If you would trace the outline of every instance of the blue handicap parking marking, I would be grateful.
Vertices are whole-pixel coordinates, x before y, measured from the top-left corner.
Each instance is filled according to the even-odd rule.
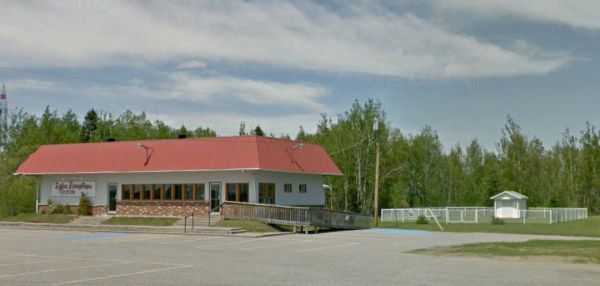
[[[400,234],[417,235],[421,235],[426,234],[431,232],[429,231],[420,230],[404,229],[391,229],[376,228],[372,229],[367,230],[370,232],[388,234]]]
[[[106,238],[110,238],[127,236],[127,234],[125,233],[95,233],[93,234],[82,235],[62,236],[57,238],[60,240],[74,241],[81,240],[90,240]]]

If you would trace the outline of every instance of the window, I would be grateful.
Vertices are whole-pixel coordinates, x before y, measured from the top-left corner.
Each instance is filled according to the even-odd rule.
[[[152,199],[155,200],[161,200],[162,198],[161,192],[162,190],[162,185],[156,184],[154,185],[153,186],[153,192]]]
[[[307,191],[307,185],[305,184],[299,184],[299,192],[302,193],[306,193]]]
[[[172,200],[172,185],[168,184],[165,184],[164,187],[164,193],[163,200]]]
[[[123,183],[122,188],[121,200],[129,200],[131,197],[131,188],[130,190],[131,185],[124,184]]]
[[[203,184],[195,184],[195,193],[194,198],[195,200],[204,201],[205,199],[205,185]]]
[[[136,200],[140,200],[141,196],[142,188],[142,186],[138,184],[139,185],[132,185],[134,189],[133,199]]]
[[[227,183],[226,186],[226,201],[248,202],[249,196],[249,184],[247,183]]]
[[[183,190],[182,185],[180,184],[175,184],[174,187],[174,200],[182,200]]]
[[[192,184],[121,184],[121,200],[152,200],[156,201],[165,200],[185,200],[190,201],[194,200],[199,201],[205,201],[205,185],[201,183],[196,183]],[[248,201],[248,183],[244,184],[233,184],[238,186],[234,186],[234,197],[240,199],[237,201]]]
[[[259,203],[268,204],[275,204],[275,184],[271,183],[259,183]]]
[[[149,184],[147,184],[143,186],[143,199],[145,200],[149,200],[153,199],[152,196],[152,191],[153,185]]]
[[[193,192],[193,185],[191,184],[185,184],[184,187],[184,200],[193,200],[194,197]]]
[[[240,188],[239,193],[240,193],[239,197],[239,201],[244,202],[248,202],[249,200],[249,184],[245,183],[246,184],[240,184]]]
[[[289,193],[293,192],[292,191],[292,184],[287,183],[285,184],[284,185],[284,192]]]

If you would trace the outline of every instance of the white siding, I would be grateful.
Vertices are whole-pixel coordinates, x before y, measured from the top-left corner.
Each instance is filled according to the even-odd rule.
[[[45,205],[50,198],[57,203],[75,205],[79,203],[79,197],[51,197],[51,185],[53,181],[75,180],[92,181],[96,183],[95,197],[90,198],[92,205],[107,205],[107,185],[111,183],[118,184],[117,200],[121,201],[121,185],[144,183],[152,184],[169,183],[205,183],[206,199],[209,200],[209,182],[222,182],[222,188],[221,199],[225,199],[225,183],[249,183],[249,199],[252,204],[258,202],[258,183],[276,183],[276,204],[287,205],[324,205],[323,180],[323,175],[300,174],[266,171],[216,171],[212,172],[172,172],[138,173],[71,175],[44,175],[41,179],[41,189],[40,204]],[[293,193],[284,193],[284,183],[293,183]],[[298,192],[299,184],[307,184],[307,193]]]
[[[280,172],[258,171],[255,174],[255,185],[249,189],[258,190],[258,183],[274,183],[276,192],[275,197],[275,203],[279,205],[298,205],[323,206],[325,202],[325,197],[323,189],[323,175],[297,174]],[[254,192],[250,191],[251,202],[258,202],[258,192]],[[292,193],[284,193],[284,184],[291,183],[292,185]],[[299,184],[307,184],[307,193],[299,193]]]
[[[209,182],[220,182],[223,184],[221,198],[223,198],[224,184],[228,182],[245,183],[250,183],[250,194],[254,191],[252,188],[253,176],[251,172],[233,171],[217,171],[213,172],[172,172],[138,173],[104,174],[78,175],[48,175],[42,176],[40,203],[45,205],[49,198],[58,203],[76,205],[79,201],[79,197],[50,197],[52,184],[53,181],[59,181],[70,178],[81,178],[85,181],[92,181],[96,182],[96,188],[95,197],[90,198],[92,205],[107,205],[107,185],[110,183],[118,183],[118,189],[117,200],[121,201],[121,184],[127,184],[146,183],[150,184],[171,183],[205,183],[206,199],[208,201],[209,186]]]

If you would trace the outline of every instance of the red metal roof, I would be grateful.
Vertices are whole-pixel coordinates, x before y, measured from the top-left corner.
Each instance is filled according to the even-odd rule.
[[[225,137],[153,140],[46,145],[42,146],[20,165],[14,175],[98,173],[148,172],[222,170],[254,169],[329,175],[341,175],[342,173],[322,147],[316,144],[304,143],[302,147],[291,150],[301,142],[256,136],[237,136],[235,137]],[[150,157],[146,166],[146,150],[140,144],[149,148]]]

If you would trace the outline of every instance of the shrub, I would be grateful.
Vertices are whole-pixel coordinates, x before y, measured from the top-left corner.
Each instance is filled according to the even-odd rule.
[[[91,214],[91,203],[89,199],[84,193],[82,193],[80,199],[78,207],[78,214],[84,216],[92,215]]]
[[[53,201],[49,200],[48,201],[47,209],[42,213],[49,214],[72,214],[70,207],[67,205],[59,204],[55,204]]]
[[[494,217],[491,219],[491,223],[494,225],[504,225],[505,223],[505,222],[502,218]]]
[[[429,222],[429,221],[424,215],[420,215],[420,217],[419,215],[416,221],[417,224],[428,224]]]

